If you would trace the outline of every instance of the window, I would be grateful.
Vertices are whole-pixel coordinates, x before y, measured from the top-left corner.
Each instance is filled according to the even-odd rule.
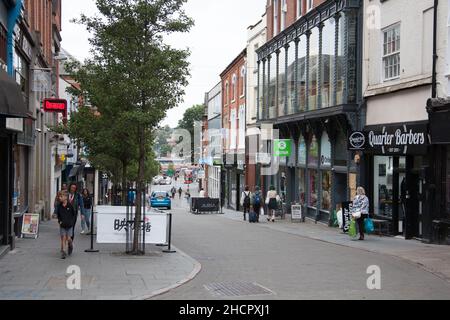
[[[232,81],[232,101],[233,103],[236,99],[237,85],[237,78],[236,74],[233,74]]]
[[[305,171],[304,169],[300,169],[298,170],[299,184],[299,197],[300,203],[301,205],[305,205],[306,201],[306,180]]]
[[[276,36],[278,33],[278,0],[273,0],[273,36]]]
[[[284,49],[281,49],[279,54],[278,57],[279,61],[278,62],[279,66],[278,75],[278,116],[280,117],[285,115],[285,102],[286,80],[286,53]]]
[[[301,17],[303,13],[303,0],[297,0],[297,17]]]
[[[317,170],[309,170],[309,186],[310,186],[309,190],[310,194],[309,199],[309,206],[315,208],[317,208],[318,198],[318,185],[319,181],[318,172]]]
[[[287,8],[287,4],[286,0],[282,0],[281,11],[281,24],[280,31],[283,31],[286,27],[286,22]]]
[[[313,135],[309,146],[308,159],[308,164],[311,168],[311,166],[317,167],[318,166],[319,156],[319,148],[318,141],[315,135]]]
[[[307,6],[307,11],[310,12],[308,11],[312,10],[313,6],[313,0],[306,0]]]
[[[319,28],[314,28],[310,36],[310,44],[309,67],[309,86],[308,91],[309,89],[308,104],[309,110],[317,110],[318,94],[318,80],[319,72],[318,74],[319,68]]]
[[[295,65],[296,59],[295,44],[291,43],[290,47],[288,49],[288,62],[287,60],[288,69],[286,70],[287,74],[287,110],[288,114],[294,114],[295,112],[295,83],[296,85],[295,78]]]
[[[336,26],[334,18],[329,18],[331,19],[326,20],[322,32],[323,39],[322,46],[322,67],[321,71],[322,87],[322,103],[321,108],[331,107],[334,102],[334,85],[335,63],[335,30]]]
[[[326,211],[330,211],[331,209],[331,171],[323,171],[322,174],[322,194],[321,209]]]
[[[306,83],[307,77],[306,73],[307,69],[307,41],[306,36],[302,36],[299,43],[298,60],[298,89],[297,87],[298,95],[298,105],[301,112],[305,111],[306,105],[306,101],[307,91],[306,93],[307,81]]]
[[[225,105],[228,105],[229,103],[229,99],[230,97],[229,92],[230,94],[229,88],[230,90],[228,80],[225,85]]]
[[[245,93],[245,82],[246,70],[244,66],[241,68],[240,75],[240,79],[239,83],[240,91],[240,97],[244,97]]]
[[[384,76],[384,80],[386,81],[398,78],[400,75],[400,25],[397,25],[384,31],[383,32],[383,60]]]

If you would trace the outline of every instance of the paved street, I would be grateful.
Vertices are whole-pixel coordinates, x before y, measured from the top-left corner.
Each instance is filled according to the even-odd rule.
[[[192,215],[187,212],[187,204],[184,199],[173,206],[174,218],[174,244],[202,264],[202,270],[194,280],[183,286],[154,299],[259,299],[421,299],[450,299],[450,283],[412,263],[396,257],[311,239],[281,230],[277,230],[265,223],[258,225],[240,222],[241,214],[211,215]],[[369,276],[366,272],[371,264],[381,267],[381,290],[368,290],[366,283]],[[368,241],[358,244],[359,246],[372,245],[378,241],[375,237],[369,237]],[[262,287],[250,288],[249,284],[256,284]],[[225,285],[231,285],[230,291],[225,290]],[[263,295],[251,295],[252,291]],[[191,185],[191,191],[198,189]],[[264,293],[262,288],[270,290]]]
[[[152,246],[147,246],[147,255],[142,257],[136,257],[125,255],[125,245],[94,245],[100,253],[85,253],[84,250],[90,248],[90,236],[76,234],[74,255],[65,260],[61,260],[59,252],[59,231],[56,221],[40,224],[40,236],[37,240],[31,239],[19,239],[15,250],[0,259],[0,299],[14,300],[33,299],[39,300],[43,299],[94,300],[119,300],[144,299],[160,291],[177,285],[192,278],[198,271],[200,266],[194,260],[180,252],[172,254],[166,254],[162,252],[163,248]],[[69,276],[68,267],[73,265],[80,267],[81,275],[81,290],[69,290],[66,283]]]

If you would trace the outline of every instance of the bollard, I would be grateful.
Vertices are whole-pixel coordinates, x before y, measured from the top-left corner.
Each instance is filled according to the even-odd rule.
[[[164,253],[176,253],[176,251],[175,250],[171,250],[171,246],[172,230],[172,214],[169,214],[169,237],[168,248],[167,250],[163,250]]]
[[[91,207],[91,229],[90,233],[91,239],[91,245],[90,249],[85,250],[86,253],[97,253],[100,251],[95,249],[94,248],[94,215],[93,202],[92,200]]]

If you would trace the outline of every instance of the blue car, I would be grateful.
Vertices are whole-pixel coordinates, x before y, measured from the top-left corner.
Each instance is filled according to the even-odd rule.
[[[153,208],[166,208],[170,210],[171,210],[171,199],[169,193],[165,191],[157,191],[152,193],[150,200],[150,206]]]

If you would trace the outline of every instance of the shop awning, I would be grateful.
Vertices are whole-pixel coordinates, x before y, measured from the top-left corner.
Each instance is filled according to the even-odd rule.
[[[26,105],[20,88],[16,82],[4,71],[0,69],[0,116],[4,116],[10,118],[28,118],[28,109]]]
[[[69,174],[69,178],[76,177],[84,170],[85,166],[86,165],[81,165],[79,166],[74,166],[71,170]]]

